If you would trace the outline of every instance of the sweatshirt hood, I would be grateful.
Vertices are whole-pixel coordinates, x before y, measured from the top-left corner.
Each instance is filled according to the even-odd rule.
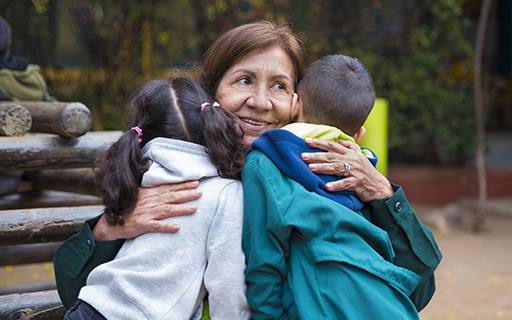
[[[151,187],[163,184],[185,182],[183,181],[197,180],[208,177],[219,176],[216,167],[212,164],[204,146],[190,142],[160,137],[152,140],[144,146],[142,160],[150,160],[150,165],[148,171],[143,175],[142,184],[143,187]]]

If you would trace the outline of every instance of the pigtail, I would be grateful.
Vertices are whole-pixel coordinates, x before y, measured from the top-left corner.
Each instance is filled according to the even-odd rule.
[[[131,212],[135,205],[138,194],[138,188],[141,182],[143,173],[147,170],[147,165],[141,162],[142,154],[141,147],[138,140],[140,137],[136,130],[131,130],[122,134],[119,140],[112,145],[108,150],[95,161],[95,180],[103,197],[104,211],[104,215],[107,222],[112,225],[118,224],[123,225],[124,221],[121,215]]]
[[[221,177],[235,179],[241,179],[241,174],[247,153],[248,149],[243,140],[243,131],[238,119],[235,115],[225,109],[208,104],[204,107],[200,117],[200,126],[203,130],[204,141],[207,148],[206,151],[212,162],[216,167]]]

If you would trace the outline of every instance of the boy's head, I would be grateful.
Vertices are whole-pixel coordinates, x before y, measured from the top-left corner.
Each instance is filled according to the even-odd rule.
[[[298,85],[297,90],[300,104],[299,113],[303,113],[301,119],[305,122],[335,126],[352,137],[356,134],[366,120],[375,103],[375,92],[372,80],[366,68],[355,58],[342,55],[328,55],[314,62],[306,69]]]
[[[0,17],[0,61],[2,60],[6,60],[10,57],[11,39],[11,29],[9,24],[4,18]]]

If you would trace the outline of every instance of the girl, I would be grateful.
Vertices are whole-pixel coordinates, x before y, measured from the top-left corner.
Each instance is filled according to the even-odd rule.
[[[131,212],[135,204],[139,186],[148,187],[199,179],[204,194],[195,203],[198,209],[192,216],[177,217],[181,228],[177,233],[149,233],[126,241],[113,261],[100,265],[90,273],[86,286],[81,289],[77,302],[67,313],[65,319],[80,319],[86,314],[98,319],[200,319],[202,312],[202,302],[208,292],[211,319],[250,319],[250,314],[245,295],[247,290],[244,282],[245,262],[241,242],[243,203],[240,176],[246,151],[243,142],[243,135],[236,117],[218,105],[194,80],[178,77],[168,81],[158,80],[150,81],[141,87],[131,104],[134,112],[132,129],[124,133],[97,162],[97,178],[103,197],[105,219],[112,225],[123,224],[123,214]]]

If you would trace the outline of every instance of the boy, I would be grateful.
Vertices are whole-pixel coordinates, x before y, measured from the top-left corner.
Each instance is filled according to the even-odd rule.
[[[315,152],[304,143],[303,137],[359,142],[366,131],[362,126],[373,106],[375,97],[372,80],[364,66],[356,59],[340,55],[325,57],[313,63],[305,72],[297,88],[298,99],[292,108],[297,111],[297,122],[311,122],[291,124],[280,130],[268,130],[252,144],[254,149],[247,158],[242,177],[244,188],[244,222],[243,245],[247,263],[246,280],[248,287],[248,299],[254,319],[419,319],[417,310],[423,307],[433,294],[433,270],[425,271],[427,285],[421,282],[423,277],[393,263],[394,251],[387,233],[372,221],[371,211],[351,192],[329,193],[325,188],[325,183],[339,178],[313,174],[299,156],[304,152]],[[429,247],[429,259],[440,259],[431,232],[415,219],[414,223],[419,226],[421,242],[420,247]],[[366,154],[375,166],[376,159],[368,149]],[[344,175],[350,175],[348,166]],[[420,293],[413,293],[417,286]],[[316,125],[310,123],[322,123],[328,125]]]

